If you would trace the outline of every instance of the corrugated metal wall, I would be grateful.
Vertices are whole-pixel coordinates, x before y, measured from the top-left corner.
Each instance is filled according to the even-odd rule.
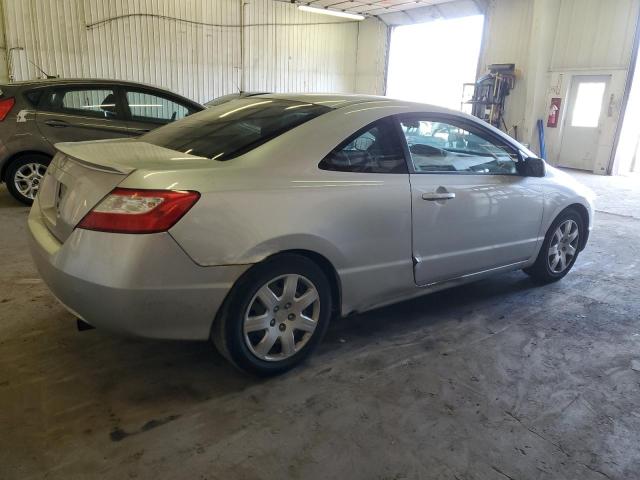
[[[7,61],[7,51],[5,39],[4,15],[3,10],[2,2],[0,2],[0,81],[7,81],[9,76]]]
[[[41,74],[33,64],[37,64],[48,73],[68,77],[100,77],[125,79],[163,86],[201,102],[237,90],[354,92],[358,23],[300,12],[292,5],[270,0],[249,0],[242,6],[241,0],[110,0],[1,0],[4,12],[11,75],[14,80],[35,78]]]
[[[558,25],[551,65],[551,70],[562,70],[580,68],[617,68],[628,69],[637,19],[637,14],[640,3],[636,0],[562,0],[558,17]]]
[[[245,51],[246,83],[252,90],[281,91],[312,91],[353,92],[355,88],[355,78],[358,34],[359,22],[337,22],[330,17],[314,14],[308,14],[297,9],[293,4],[268,1],[253,1],[245,6]]]
[[[385,23],[373,18],[369,18],[359,24],[357,65],[356,78],[356,91],[359,93],[380,95],[384,95],[386,91],[387,58],[390,34],[390,28]]]

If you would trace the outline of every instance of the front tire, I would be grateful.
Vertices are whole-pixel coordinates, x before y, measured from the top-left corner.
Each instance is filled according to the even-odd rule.
[[[579,254],[582,240],[586,228],[580,214],[573,209],[566,209],[556,218],[548,230],[535,263],[530,267],[524,269],[525,273],[541,283],[548,283],[557,281],[564,277],[572,268]]]
[[[282,254],[274,257],[252,268],[234,287],[213,326],[212,339],[219,352],[241,370],[261,376],[268,376],[280,374],[294,367],[310,355],[320,342],[329,324],[332,308],[332,297],[329,282],[321,268],[307,257],[294,254]]]
[[[37,194],[44,178],[44,175],[51,159],[45,155],[41,154],[28,154],[13,161],[8,167],[6,178],[7,187],[12,196],[25,205],[31,205]]]

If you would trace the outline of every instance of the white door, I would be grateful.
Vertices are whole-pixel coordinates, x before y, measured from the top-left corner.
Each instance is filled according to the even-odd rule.
[[[519,151],[475,123],[427,114],[400,117],[401,128],[407,141],[411,162],[410,177],[412,204],[414,275],[417,285],[426,285],[526,261],[534,255],[542,217],[543,201],[538,179],[525,177],[519,174]]]
[[[560,154],[558,164],[563,167],[587,170],[593,170],[596,157],[603,120],[606,113],[605,105],[607,88],[610,80],[610,75],[588,76],[579,75],[573,77],[568,98],[567,111],[564,122]]]

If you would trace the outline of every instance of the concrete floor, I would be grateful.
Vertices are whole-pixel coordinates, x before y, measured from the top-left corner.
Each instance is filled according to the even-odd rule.
[[[71,315],[58,305],[38,278],[25,247],[26,208],[20,207],[0,188],[0,479],[181,478],[197,479],[336,478],[365,479],[637,479],[640,466],[640,310],[639,292],[640,221],[617,211],[599,214],[590,244],[567,279],[541,288],[519,271],[334,323],[317,354],[304,366],[280,378],[260,381],[238,374],[205,344],[143,341],[119,338],[97,330],[77,333]],[[633,212],[640,212],[640,188],[624,196]]]

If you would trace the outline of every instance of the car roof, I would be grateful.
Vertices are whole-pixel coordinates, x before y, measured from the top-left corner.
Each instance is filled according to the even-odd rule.
[[[148,87],[163,90],[167,90],[167,89],[153,85],[143,83],[124,80],[95,78],[48,78],[46,79],[35,79],[18,81],[9,83],[10,86],[32,86],[47,85],[45,86],[64,84],[88,83],[105,84],[120,84],[140,86]]]
[[[303,93],[271,93],[253,96],[252,98],[265,98],[285,100],[322,105],[332,108],[339,108],[369,102],[378,102],[382,101],[389,102],[398,102],[387,97],[370,95],[348,94]]]
[[[206,106],[214,106],[218,104],[225,103],[221,100],[228,101],[233,99],[237,99],[267,94],[267,92],[256,91],[258,92],[235,92],[226,94],[213,98],[203,104]]]

